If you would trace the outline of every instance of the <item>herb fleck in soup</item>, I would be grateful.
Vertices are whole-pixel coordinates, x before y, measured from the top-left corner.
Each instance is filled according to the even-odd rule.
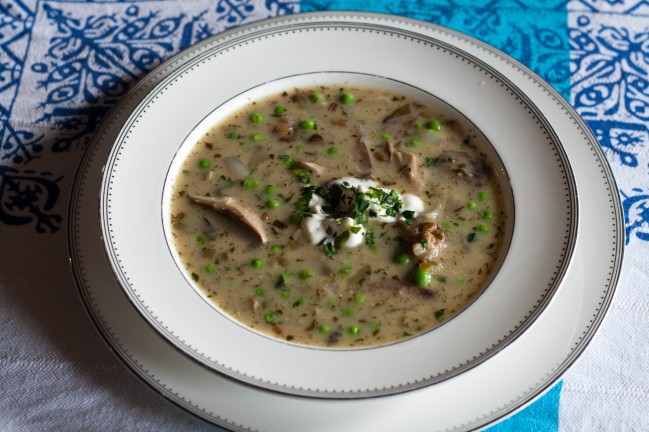
[[[341,347],[381,345],[426,331],[447,320],[477,295],[493,274],[502,249],[508,218],[504,210],[503,188],[476,132],[463,129],[458,122],[413,99],[374,88],[325,86],[297,89],[253,102],[213,127],[188,155],[174,184],[171,212],[173,242],[186,272],[216,306],[248,327],[281,339],[307,345]]]

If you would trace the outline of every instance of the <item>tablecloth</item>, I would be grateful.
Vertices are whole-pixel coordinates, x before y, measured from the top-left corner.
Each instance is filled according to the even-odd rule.
[[[66,223],[70,192],[81,155],[103,116],[131,86],[163,60],[194,43],[229,28],[268,17],[314,10],[362,10],[406,15],[463,31],[502,49],[532,68],[567,98],[593,129],[614,171],[622,198],[626,236],[625,260],[616,298],[599,334],[564,379],[532,405],[490,429],[494,431],[649,431],[649,296],[645,296],[649,283],[649,1],[644,0],[416,0],[146,0],[140,1],[0,0],[0,431],[177,430],[217,430],[155,395],[116,359],[92,327],[73,284],[68,264]]]

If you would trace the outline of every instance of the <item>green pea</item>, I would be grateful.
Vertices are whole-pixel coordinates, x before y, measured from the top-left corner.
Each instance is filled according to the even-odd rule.
[[[417,148],[421,146],[421,141],[416,139],[411,139],[408,143],[409,146],[413,148]]]
[[[250,265],[255,269],[261,269],[264,265],[263,261],[259,258],[255,258],[251,260]]]
[[[273,311],[268,311],[264,313],[263,317],[265,322],[271,324],[276,322],[277,320],[277,314]]]
[[[305,269],[298,272],[298,278],[301,280],[307,280],[312,277],[312,274],[310,270]]]
[[[229,139],[238,139],[240,138],[240,134],[236,131],[229,131],[225,133],[225,137]]]
[[[273,110],[274,115],[279,116],[283,115],[287,113],[287,109],[285,107],[281,106],[277,105],[279,106],[275,106],[274,111]]]
[[[489,200],[489,195],[487,192],[481,191],[478,194],[478,196],[479,200],[483,202]]]
[[[481,218],[485,220],[489,220],[493,219],[493,212],[489,210],[486,210],[481,213]]]
[[[352,325],[348,327],[347,330],[350,335],[355,336],[359,335],[360,331],[360,330],[359,326],[355,325]]]
[[[350,308],[344,308],[341,310],[341,314],[345,317],[351,317],[353,314],[353,310]]]
[[[330,326],[327,324],[320,324],[318,327],[318,332],[322,334],[329,334],[331,330]]]
[[[326,151],[328,155],[334,155],[338,152],[338,148],[334,145],[330,145],[326,150]]]
[[[405,267],[409,266],[411,262],[411,258],[408,254],[404,252],[405,253],[400,253],[396,255],[394,261],[398,264],[404,267]]]
[[[422,128],[422,124],[420,122],[416,122],[413,124],[413,128],[417,130],[418,130]]]
[[[320,92],[314,92],[309,95],[309,99],[313,102],[316,103],[321,102],[325,99],[324,95]]]
[[[265,290],[263,288],[259,287],[257,287],[254,292],[257,297],[261,297],[265,296]]]
[[[362,304],[365,300],[365,296],[361,294],[357,293],[353,295],[353,301],[357,304]]]
[[[317,125],[315,121],[310,119],[306,120],[304,120],[300,121],[299,126],[299,127],[305,130],[315,130],[317,129]]]
[[[206,237],[202,235],[198,234],[195,239],[197,244],[200,245],[204,245],[207,241]]]
[[[426,123],[425,126],[427,129],[435,131],[440,131],[442,128],[442,124],[441,122],[437,120],[433,120]]]
[[[269,199],[268,201],[267,199],[265,206],[269,209],[274,209],[280,206],[280,202],[278,200],[274,199]]]
[[[339,98],[340,102],[344,105],[350,105],[355,102],[355,97],[353,94],[349,93],[342,93]]]
[[[392,136],[391,134],[387,132],[383,132],[380,136],[383,141],[388,141],[390,140]]]
[[[263,123],[264,119],[263,115],[261,113],[257,112],[252,112],[249,117],[249,121],[254,124],[259,124]]]
[[[198,164],[199,168],[204,169],[208,169],[210,168],[212,163],[210,159],[200,159],[198,162]]]
[[[263,134],[257,132],[250,135],[250,138],[253,142],[258,143],[262,141],[263,139]]]
[[[479,224],[477,227],[478,231],[482,233],[486,233],[490,230],[488,225],[486,224]]]
[[[213,263],[209,263],[205,265],[204,270],[206,273],[210,273],[211,274],[216,272],[216,268],[214,264]]]
[[[278,190],[275,186],[271,185],[266,185],[263,191],[264,193],[265,194],[271,196],[277,194]]]
[[[477,203],[474,201],[469,201],[466,206],[468,209],[473,210],[477,208]]]
[[[426,288],[430,285],[432,277],[431,273],[429,271],[425,270],[418,266],[415,269],[413,273],[413,279],[416,285],[422,288]]]
[[[348,277],[351,276],[352,272],[352,270],[351,266],[347,265],[340,267],[338,274],[344,277]]]
[[[243,187],[250,190],[254,189],[257,187],[257,183],[254,179],[250,178],[247,178],[242,181],[242,183]]]
[[[271,253],[275,254],[281,251],[282,250],[282,246],[277,244],[273,244],[272,246],[271,244],[270,251]]]

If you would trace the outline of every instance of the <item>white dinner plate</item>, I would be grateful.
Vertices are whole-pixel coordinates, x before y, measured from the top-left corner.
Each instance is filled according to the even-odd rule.
[[[84,157],[75,185],[70,212],[70,255],[79,289],[90,314],[104,337],[129,367],[171,401],[211,422],[235,430],[341,430],[411,430],[467,430],[488,424],[524,406],[550,387],[584,350],[598,328],[612,299],[622,260],[623,227],[618,193],[609,169],[594,137],[568,103],[537,76],[504,54],[467,36],[426,23],[385,15],[347,13],[316,13],[280,18],[240,28],[200,44],[167,62],[138,84],[111,113],[98,132]],[[123,290],[102,241],[102,228],[97,205],[101,195],[102,169],[110,154],[121,158],[126,152],[110,152],[125,136],[118,135],[137,106],[145,106],[152,91],[172,82],[178,71],[204,60],[215,50],[254,38],[257,34],[287,28],[308,33],[320,29],[386,33],[443,44],[491,71],[533,102],[536,118],[547,121],[546,131],[553,131],[573,169],[580,214],[589,216],[580,219],[572,265],[566,269],[562,285],[550,302],[548,295],[543,297],[545,308],[530,326],[502,350],[474,367],[435,383],[408,392],[382,397],[326,400],[285,394],[247,385],[192,360],[161,334],[155,320],[148,321],[133,304],[127,290]],[[557,234],[556,242],[563,245],[565,233],[547,232],[548,238]],[[566,259],[561,259],[558,266],[567,266]],[[476,116],[467,116],[476,123]]]
[[[228,40],[218,38],[209,48],[175,68],[133,111],[116,140],[106,163],[100,198],[101,231],[111,264],[125,292],[143,316],[177,348],[217,371],[258,386],[294,394],[336,398],[385,395],[430,385],[466,371],[503,349],[530,326],[557,291],[569,265],[577,235],[577,196],[575,182],[560,140],[531,100],[505,76],[456,46],[421,33],[358,22],[340,23],[325,20],[258,26],[255,30]],[[248,102],[288,90],[317,85],[367,86],[384,88],[393,93],[407,95],[425,104],[456,111],[492,144],[503,165],[511,186],[513,205],[508,205],[513,227],[505,232],[506,254],[488,287],[460,313],[432,331],[387,346],[351,349],[317,349],[259,335],[209,304],[182,265],[170,239],[172,186],[186,155],[215,123]],[[277,61],[292,52],[300,52],[299,61]],[[250,67],[253,61],[265,67]]]

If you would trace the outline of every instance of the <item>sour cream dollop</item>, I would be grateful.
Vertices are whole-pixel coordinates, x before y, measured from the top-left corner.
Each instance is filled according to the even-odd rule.
[[[363,244],[367,230],[364,224],[358,224],[350,217],[333,218],[325,213],[323,208],[326,204],[322,197],[314,193],[309,202],[309,209],[313,214],[309,217],[305,217],[302,221],[302,229],[306,236],[312,244],[320,244],[335,243],[337,238],[343,235],[347,236],[346,241],[342,243],[342,247],[353,248]],[[418,196],[411,194],[401,194],[390,189],[381,187],[375,181],[350,177],[345,177],[333,181],[329,184],[339,184],[347,188],[354,188],[357,192],[366,193],[372,188],[382,191],[388,194],[394,193],[402,203],[399,215],[388,215],[383,207],[374,199],[367,197],[369,204],[368,211],[370,215],[367,221],[376,221],[386,223],[391,223],[406,219],[401,215],[405,212],[412,212],[413,217],[424,211],[424,203]]]

